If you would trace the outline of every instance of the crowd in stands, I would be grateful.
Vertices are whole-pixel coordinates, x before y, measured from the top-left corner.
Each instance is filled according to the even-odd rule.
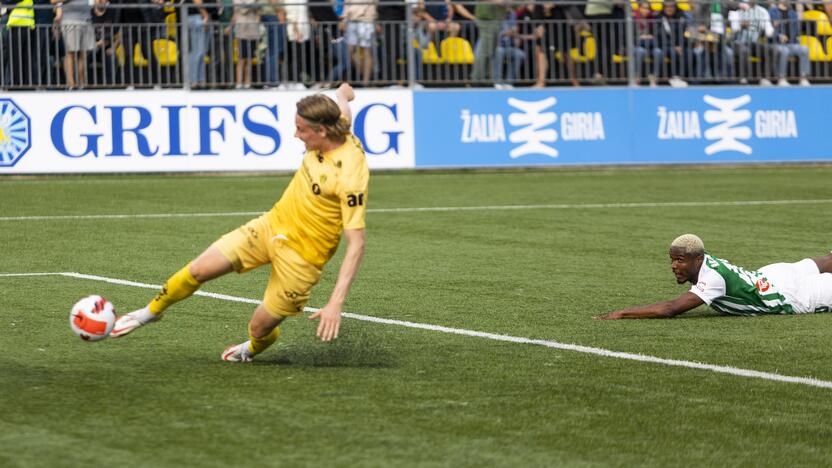
[[[172,3],[167,0],[0,0],[0,89],[184,86],[196,89],[231,87],[316,88],[347,80],[366,86],[448,85],[493,87],[612,84],[685,87],[689,83],[809,84],[810,80],[828,81],[832,59],[832,0],[814,3],[809,0],[738,0],[668,1],[580,0],[555,2],[422,0],[182,0]]]

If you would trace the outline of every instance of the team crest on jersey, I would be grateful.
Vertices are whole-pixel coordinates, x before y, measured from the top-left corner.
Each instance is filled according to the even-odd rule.
[[[770,288],[770,284],[765,278],[761,278],[756,281],[755,286],[757,290],[761,293],[763,293],[767,292]]]
[[[12,167],[22,158],[31,147],[31,122],[29,117],[13,100],[6,98],[0,98],[0,167]]]

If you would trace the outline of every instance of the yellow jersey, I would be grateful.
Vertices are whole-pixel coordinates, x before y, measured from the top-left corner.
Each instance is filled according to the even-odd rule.
[[[343,229],[364,229],[368,193],[369,171],[363,146],[358,138],[349,133],[344,144],[328,152],[307,151],[300,167],[281,197],[269,212],[269,220],[277,237],[282,239],[303,258],[320,269],[336,252]]]

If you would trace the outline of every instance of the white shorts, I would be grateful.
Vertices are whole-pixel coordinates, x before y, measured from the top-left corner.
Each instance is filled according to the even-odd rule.
[[[768,265],[758,269],[769,280],[794,308],[795,313],[832,312],[832,273],[820,273],[817,265],[812,259],[808,258],[795,263],[780,263]]]
[[[347,44],[350,46],[357,46],[361,48],[371,48],[373,45],[375,34],[375,27],[373,22],[347,22],[346,31],[345,35]]]

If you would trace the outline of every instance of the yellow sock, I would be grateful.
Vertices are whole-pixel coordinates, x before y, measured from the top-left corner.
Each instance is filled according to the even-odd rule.
[[[170,306],[179,301],[191,296],[201,285],[189,272],[190,263],[173,275],[166,281],[161,290],[153,300],[149,303],[149,309],[152,314],[157,315],[163,312]]]
[[[249,344],[248,349],[251,355],[256,355],[262,352],[274,343],[275,343],[280,334],[280,328],[276,327],[268,334],[259,338],[254,337],[252,334],[249,325]]]

